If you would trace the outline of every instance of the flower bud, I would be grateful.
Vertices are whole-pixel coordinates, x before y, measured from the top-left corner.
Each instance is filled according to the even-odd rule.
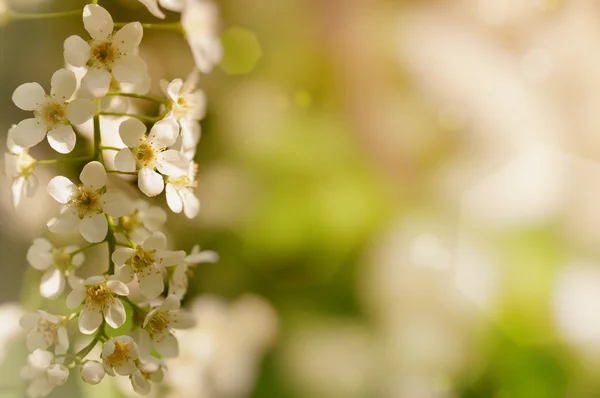
[[[100,383],[105,375],[105,370],[102,364],[96,361],[88,361],[83,364],[80,373],[83,381],[89,384],[94,385]]]

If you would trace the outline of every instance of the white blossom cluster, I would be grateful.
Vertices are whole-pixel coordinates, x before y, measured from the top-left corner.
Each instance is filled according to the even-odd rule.
[[[142,196],[155,197],[164,191],[169,209],[193,219],[200,211],[200,203],[194,192],[197,167],[193,159],[200,136],[199,120],[204,116],[205,96],[197,87],[198,73],[210,71],[220,57],[220,46],[216,32],[216,9],[212,3],[197,0],[177,1],[160,0],[160,6],[182,13],[181,30],[190,44],[198,68],[186,80],[160,81],[165,97],[146,96],[149,79],[146,64],[137,51],[145,30],[140,22],[115,23],[107,10],[94,1],[82,10],[83,24],[90,37],[70,36],[64,42],[65,68],[57,70],[51,78],[49,94],[39,83],[24,83],[13,92],[12,99],[16,106],[33,114],[10,129],[8,136],[6,169],[11,179],[12,203],[16,208],[25,196],[31,196],[39,185],[34,170],[41,165],[78,161],[85,163],[76,182],[60,174],[49,181],[46,192],[61,206],[56,215],[47,224],[50,234],[61,234],[77,230],[87,244],[62,246],[54,244],[52,237],[35,239],[27,254],[27,260],[33,268],[42,272],[40,294],[47,300],[64,300],[72,313],[65,315],[52,314],[41,310],[23,315],[20,324],[27,332],[27,346],[31,353],[21,375],[29,381],[27,395],[33,398],[46,396],[56,387],[66,382],[72,371],[78,371],[85,382],[96,385],[107,375],[129,377],[135,392],[148,395],[153,381],[161,381],[167,368],[163,359],[178,357],[179,349],[174,330],[193,327],[195,317],[179,307],[187,290],[190,271],[197,263],[218,261],[216,253],[195,248],[189,253],[169,249],[165,234],[160,231],[166,221],[166,212],[142,199],[134,199],[124,193],[109,175],[135,177]],[[51,148],[61,154],[69,154],[76,146],[79,126],[90,121],[94,124],[93,155],[79,158],[66,157],[44,160],[35,159],[27,152],[46,138]],[[105,273],[84,279],[76,274],[84,263],[86,250],[101,245],[108,248],[109,263]],[[115,104],[106,99],[129,100],[130,97],[157,102],[160,112],[158,116],[113,112]],[[100,117],[121,121],[116,131],[101,131]],[[116,329],[124,326],[128,316],[132,327],[123,335],[109,338],[108,327]],[[71,343],[84,335],[91,335],[91,343],[75,352]],[[155,16],[164,17],[156,1],[142,1]],[[113,151],[115,167],[109,167],[106,155]],[[100,358],[89,358],[98,344],[101,348]],[[104,142],[111,133],[110,142],[121,141],[123,145],[109,146]],[[129,297],[131,289],[139,290],[141,298]]]

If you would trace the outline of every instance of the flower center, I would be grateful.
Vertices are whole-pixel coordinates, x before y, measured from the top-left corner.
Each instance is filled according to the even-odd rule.
[[[70,269],[72,265],[70,253],[66,253],[64,249],[54,249],[53,252],[53,265],[62,272],[64,273]]]
[[[148,323],[146,327],[152,339],[163,334],[163,333],[169,329],[169,324],[168,313],[165,311],[157,311],[152,317]]]
[[[114,350],[108,357],[107,355],[106,361],[109,365],[113,367],[117,367],[121,365],[125,362],[130,358],[130,351],[129,344],[114,339]]]
[[[93,285],[87,287],[87,296],[90,301],[94,304],[103,307],[107,304],[111,303],[114,300],[112,295],[112,291],[107,286],[106,282],[104,282],[99,284]]]
[[[36,331],[43,334],[44,340],[49,347],[53,343],[58,341],[58,324],[53,323],[45,319],[40,319],[36,327]]]
[[[49,101],[39,112],[36,112],[36,116],[45,121],[48,127],[53,128],[60,124],[66,124],[68,121],[66,115],[66,110],[64,104],[53,101]]]
[[[145,143],[138,145],[135,151],[135,157],[139,166],[142,167],[149,167],[154,160],[156,156],[155,150],[150,144]]]
[[[147,250],[140,248],[136,252],[131,259],[131,266],[135,273],[145,272],[150,272],[155,262],[154,250]]]
[[[92,51],[93,59],[92,64],[95,64],[97,66],[102,66],[109,70],[111,69],[115,61],[119,56],[120,54],[116,48],[115,48],[110,40],[105,41],[101,42],[92,45]]]
[[[33,172],[35,168],[35,160],[25,151],[24,151],[18,155],[17,159],[18,175],[21,176],[26,177],[30,176]]]
[[[85,190],[84,186],[79,186],[79,191],[76,197],[71,200],[71,204],[78,208],[79,217],[82,218],[89,213],[102,213],[101,202],[100,203],[101,192],[100,190],[92,192]]]

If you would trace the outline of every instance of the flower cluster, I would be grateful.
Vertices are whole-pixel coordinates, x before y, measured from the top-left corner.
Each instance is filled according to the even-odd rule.
[[[7,173],[11,180],[12,203],[16,207],[37,189],[38,181],[34,173],[38,166],[70,162],[83,165],[76,181],[58,174],[48,182],[47,192],[59,205],[56,215],[46,223],[50,233],[63,234],[78,231],[82,245],[57,245],[52,237],[35,239],[27,254],[29,265],[41,272],[40,295],[49,300],[63,299],[72,313],[58,316],[41,310],[21,316],[21,325],[27,332],[27,347],[31,353],[21,375],[30,382],[26,393],[31,397],[44,397],[67,380],[71,371],[78,370],[85,383],[98,384],[107,375],[128,377],[135,391],[148,395],[152,382],[161,381],[167,369],[163,359],[177,357],[179,348],[175,330],[194,326],[194,317],[179,306],[187,290],[190,269],[199,263],[218,261],[216,253],[195,248],[189,253],[169,249],[166,235],[160,231],[167,219],[166,211],[142,198],[165,194],[167,204],[172,211],[193,219],[200,211],[200,202],[194,193],[197,164],[193,161],[200,136],[200,121],[205,115],[205,95],[197,86],[199,73],[209,71],[220,58],[220,46],[216,33],[216,7],[206,1],[141,0],[156,17],[165,18],[159,6],[182,13],[182,21],[177,26],[189,42],[197,67],[187,78],[159,82],[165,97],[147,96],[149,78],[145,61],[138,55],[144,28],[139,22],[115,23],[109,12],[94,1],[82,10],[83,25],[90,37],[70,36],[64,42],[65,67],[52,74],[49,94],[39,83],[25,83],[16,88],[12,96],[14,105],[33,114],[9,130],[5,160]],[[27,152],[46,138],[50,147],[60,154],[68,154],[75,148],[83,123],[93,124],[93,153],[88,156],[37,160]],[[86,279],[77,274],[86,260],[86,252],[96,246],[108,249],[108,267],[102,272]],[[155,116],[115,112],[115,103],[110,98],[147,100],[157,103],[160,114]],[[133,198],[120,189],[136,177],[141,198]],[[87,335],[92,341],[79,351],[74,351],[72,342]],[[101,120],[118,121],[118,129],[101,131]],[[99,344],[102,351],[98,358],[89,358]],[[112,150],[115,166],[109,166],[107,159]]]

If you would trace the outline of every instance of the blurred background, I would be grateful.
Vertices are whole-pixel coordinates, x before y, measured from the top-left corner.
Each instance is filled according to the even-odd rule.
[[[187,354],[169,371],[179,397],[234,398],[371,398],[465,398],[600,397],[600,91],[600,3],[592,0],[220,0],[224,57],[219,67],[199,83],[209,98],[198,155],[201,214],[195,221],[170,213],[168,229],[172,246],[188,250],[196,243],[221,255],[220,263],[198,266],[185,305],[199,316],[198,334],[180,334]],[[12,91],[23,82],[40,81],[46,88],[53,72],[63,66],[62,45],[67,35],[84,33],[79,17],[14,23],[0,29],[0,136],[25,116],[11,102]],[[36,308],[36,286],[22,286],[29,269],[24,256],[33,238],[45,233],[45,221],[56,209],[43,191],[13,211],[5,177],[0,188],[0,300],[6,303],[0,313],[0,338],[23,342],[15,322],[21,311]],[[193,65],[185,39],[172,32],[146,31],[141,49],[153,80],[152,94],[160,95],[158,80],[187,76]],[[4,358],[0,396],[21,397],[12,387],[27,353],[17,343],[0,352]],[[99,0],[120,21],[157,22],[136,0]],[[14,7],[24,11],[64,11],[83,6],[80,0],[13,0]],[[128,395],[125,387],[86,388],[72,376],[69,396],[102,397]],[[54,174],[78,175],[73,167],[37,169],[42,185]],[[43,146],[34,152],[40,159],[53,155]],[[86,154],[89,146],[81,139],[75,153]],[[53,397],[67,396],[65,390],[57,389]]]

